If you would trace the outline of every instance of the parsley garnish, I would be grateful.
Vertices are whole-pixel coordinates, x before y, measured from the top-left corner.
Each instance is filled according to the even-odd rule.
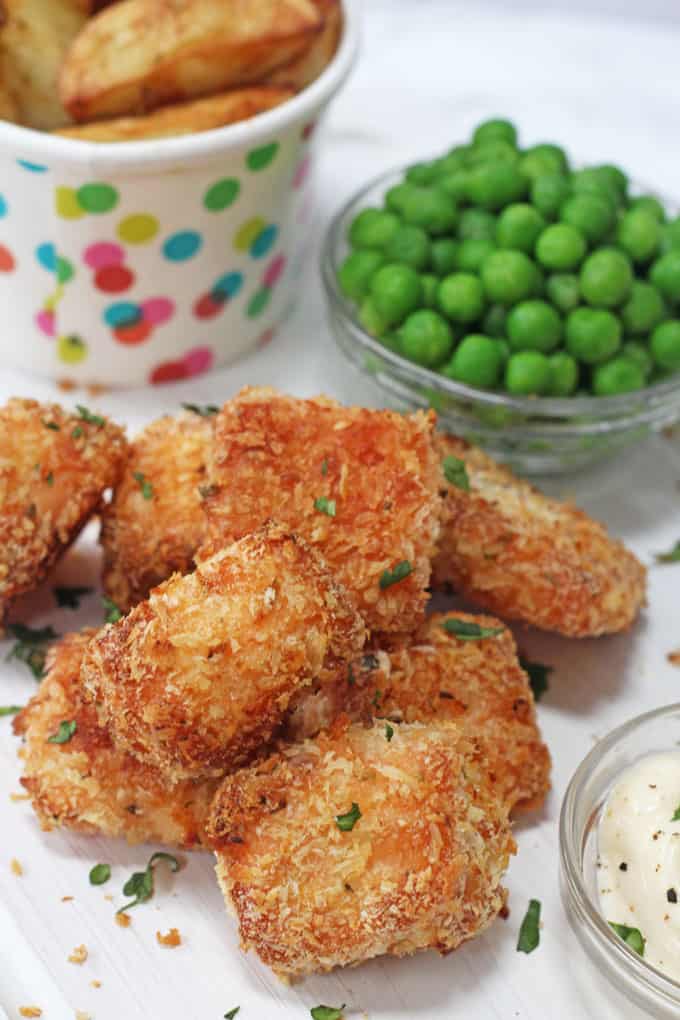
[[[57,732],[47,738],[47,742],[57,744],[64,744],[70,741],[77,729],[77,724],[75,720],[64,720],[60,722]]]
[[[345,1008],[345,1003],[341,1006],[336,1008],[323,1005],[316,1006],[309,1011],[313,1020],[342,1020],[342,1012]]]
[[[410,575],[412,571],[412,567],[409,561],[404,560],[397,563],[392,570],[385,570],[381,576],[379,584],[381,589],[383,590],[403,580]]]
[[[89,883],[96,886],[101,885],[108,881],[111,876],[111,868],[109,864],[105,863],[99,863],[92,867],[89,873]]]
[[[672,822],[679,821],[680,821],[680,804],[675,810],[673,815],[671,819]]]
[[[132,473],[134,480],[138,483],[143,497],[145,500],[149,500],[153,499],[153,495],[154,493],[152,484],[146,480],[145,476],[142,472],[136,471]]]
[[[79,425],[74,427],[71,433],[71,438],[76,439],[81,438],[84,434],[83,428]]]
[[[545,664],[530,661],[520,656],[520,663],[521,667],[528,675],[531,688],[536,702],[538,702],[542,696],[549,689],[549,674],[553,671],[553,667]]]
[[[386,723],[385,728],[385,734],[387,742],[391,742],[392,738],[394,734],[394,730],[392,726],[388,723]]]
[[[181,405],[184,410],[197,414],[202,417],[209,417],[218,413],[219,407],[216,405],[211,404],[201,405],[190,403],[182,403]]]
[[[336,517],[336,501],[325,497],[320,497],[314,500],[314,508],[318,511],[331,517]]]
[[[322,462],[321,469],[321,473],[323,477],[327,476],[328,472],[328,461],[326,457]]]
[[[150,858],[145,871],[133,873],[123,887],[123,895],[135,897],[132,901],[119,908],[118,913],[122,913],[135,906],[152,898],[154,891],[154,864],[158,861],[166,861],[169,865],[172,872],[177,872],[180,868],[180,861],[171,854],[163,852],[155,852]]]
[[[376,689],[372,701],[372,705],[377,708],[379,707],[382,693],[379,689]]]
[[[502,633],[505,628],[501,627],[493,628],[483,627],[476,623],[455,618],[448,618],[442,625],[443,629],[464,641],[475,640],[496,636]]]
[[[539,944],[540,938],[539,926],[541,906],[540,901],[531,898],[524,918],[521,925],[518,939],[517,948],[518,952],[530,953],[536,949]]]
[[[66,586],[62,587],[56,587],[53,589],[56,601],[58,606],[73,609],[79,608],[81,598],[91,593],[92,589],[88,587],[81,587],[77,586],[69,587]]]
[[[224,1014],[224,1020],[232,1020],[238,1014],[240,1010],[240,1006],[237,1006]]]
[[[52,471],[50,471],[47,475],[45,480],[48,485],[51,486],[54,484],[54,475]]]
[[[351,831],[357,822],[362,816],[361,812],[357,803],[353,802],[349,812],[336,816],[335,820],[338,827],[341,831]]]
[[[53,421],[46,421],[45,419],[41,419],[43,426],[47,429],[54,431],[60,431],[61,427],[59,424]]]
[[[448,483],[464,491],[470,492],[470,485],[467,473],[465,462],[459,458],[452,455],[447,455],[442,462],[443,473]]]
[[[9,625],[7,629],[17,640],[7,657],[7,661],[16,659],[26,664],[37,680],[43,678],[47,651],[44,645],[48,642],[56,639],[60,636],[50,626],[40,629],[33,629],[22,624],[18,623]]]
[[[644,956],[645,940],[639,929],[616,923],[610,921],[609,924],[616,934],[632,949],[642,957]]]
[[[678,540],[672,548],[668,552],[656,554],[656,559],[658,563],[669,563],[680,562],[680,540]]]
[[[15,715],[22,710],[22,706],[8,705],[10,706],[0,706],[0,718]]]
[[[77,404],[76,409],[80,418],[87,423],[102,427],[106,423],[104,418],[91,412],[87,407]]]
[[[123,613],[115,603],[111,599],[106,596],[102,596],[102,601],[105,611],[105,616],[104,618],[106,623],[116,623],[122,618]]]

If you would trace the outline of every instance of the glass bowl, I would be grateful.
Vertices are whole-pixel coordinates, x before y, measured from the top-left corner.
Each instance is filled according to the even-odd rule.
[[[648,963],[614,934],[599,908],[597,890],[597,829],[599,817],[611,787],[622,771],[646,754],[677,749],[680,729],[680,704],[674,704],[639,716],[616,729],[598,743],[583,761],[571,779],[563,801],[560,820],[560,885],[562,898],[569,922],[569,963],[575,985],[583,996],[590,1015],[601,1020],[654,1017],[667,1019],[680,1016],[680,983],[666,976]]]
[[[609,455],[680,420],[680,375],[633,393],[610,397],[574,397],[570,398],[516,397],[466,386],[416,364],[395,353],[368,334],[359,323],[355,306],[342,294],[337,282],[337,271],[349,249],[346,240],[348,224],[365,205],[382,205],[385,192],[401,179],[406,167],[400,167],[376,178],[345,204],[330,224],[322,251],[322,274],[331,329],[341,351],[361,373],[372,377],[384,400],[400,410],[431,407],[438,413],[440,426],[487,449],[496,458],[528,474],[557,474],[572,471]]]

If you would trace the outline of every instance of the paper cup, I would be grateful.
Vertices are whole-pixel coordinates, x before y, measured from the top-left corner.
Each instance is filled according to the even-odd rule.
[[[310,186],[320,118],[349,72],[356,50],[358,16],[346,5],[343,37],[333,61],[313,84],[285,104],[248,121],[209,132],[164,140],[101,144],[48,135],[7,123],[0,124],[0,308],[4,324],[0,336],[0,361],[43,378],[89,386],[117,387],[164,383],[202,374],[270,341],[293,302],[311,204]]]

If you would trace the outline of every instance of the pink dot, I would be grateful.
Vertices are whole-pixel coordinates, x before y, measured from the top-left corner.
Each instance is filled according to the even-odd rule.
[[[293,180],[293,188],[300,188],[304,183],[308,175],[310,167],[310,159],[309,155],[306,155],[299,164],[296,169]]]
[[[53,310],[43,309],[36,314],[35,319],[37,326],[45,336],[51,337],[55,337],[55,322]]]
[[[142,316],[145,322],[149,323],[155,326],[161,325],[171,319],[175,310],[175,305],[173,301],[167,298],[150,298],[141,304]]]
[[[83,253],[83,260],[89,267],[95,270],[111,266],[120,265],[124,260],[125,256],[124,249],[117,244],[110,242],[97,242],[87,247]]]
[[[182,362],[189,376],[199,375],[209,370],[213,364],[214,356],[212,350],[207,347],[196,347],[183,356]]]
[[[270,263],[265,272],[262,279],[262,286],[271,288],[274,287],[284,271],[286,263],[286,257],[280,252]]]

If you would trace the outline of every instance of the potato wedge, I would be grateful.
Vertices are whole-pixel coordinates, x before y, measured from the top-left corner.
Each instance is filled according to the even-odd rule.
[[[18,107],[8,86],[7,75],[5,69],[6,58],[0,49],[0,120],[15,122],[19,119]]]
[[[295,94],[293,88],[273,87],[239,89],[181,104],[174,104],[148,114],[137,117],[127,117],[78,125],[58,130],[57,134],[75,139],[98,142],[120,142],[162,138],[202,132],[248,119],[283,103]]]
[[[18,120],[27,126],[47,130],[66,124],[69,119],[58,97],[57,80],[63,59],[71,43],[88,19],[82,0],[2,0],[2,29],[0,37],[4,77],[9,94],[16,108]]]
[[[324,18],[324,28],[307,51],[291,63],[273,72],[265,78],[263,83],[271,85],[287,85],[299,92],[317,79],[334,57],[342,34],[343,20],[340,0],[314,0],[315,5]]]
[[[60,87],[62,102],[77,122],[148,112],[160,106],[260,81],[265,75],[301,56],[321,31],[324,19],[310,0],[180,0],[123,0],[92,17],[69,51],[61,72]]]

